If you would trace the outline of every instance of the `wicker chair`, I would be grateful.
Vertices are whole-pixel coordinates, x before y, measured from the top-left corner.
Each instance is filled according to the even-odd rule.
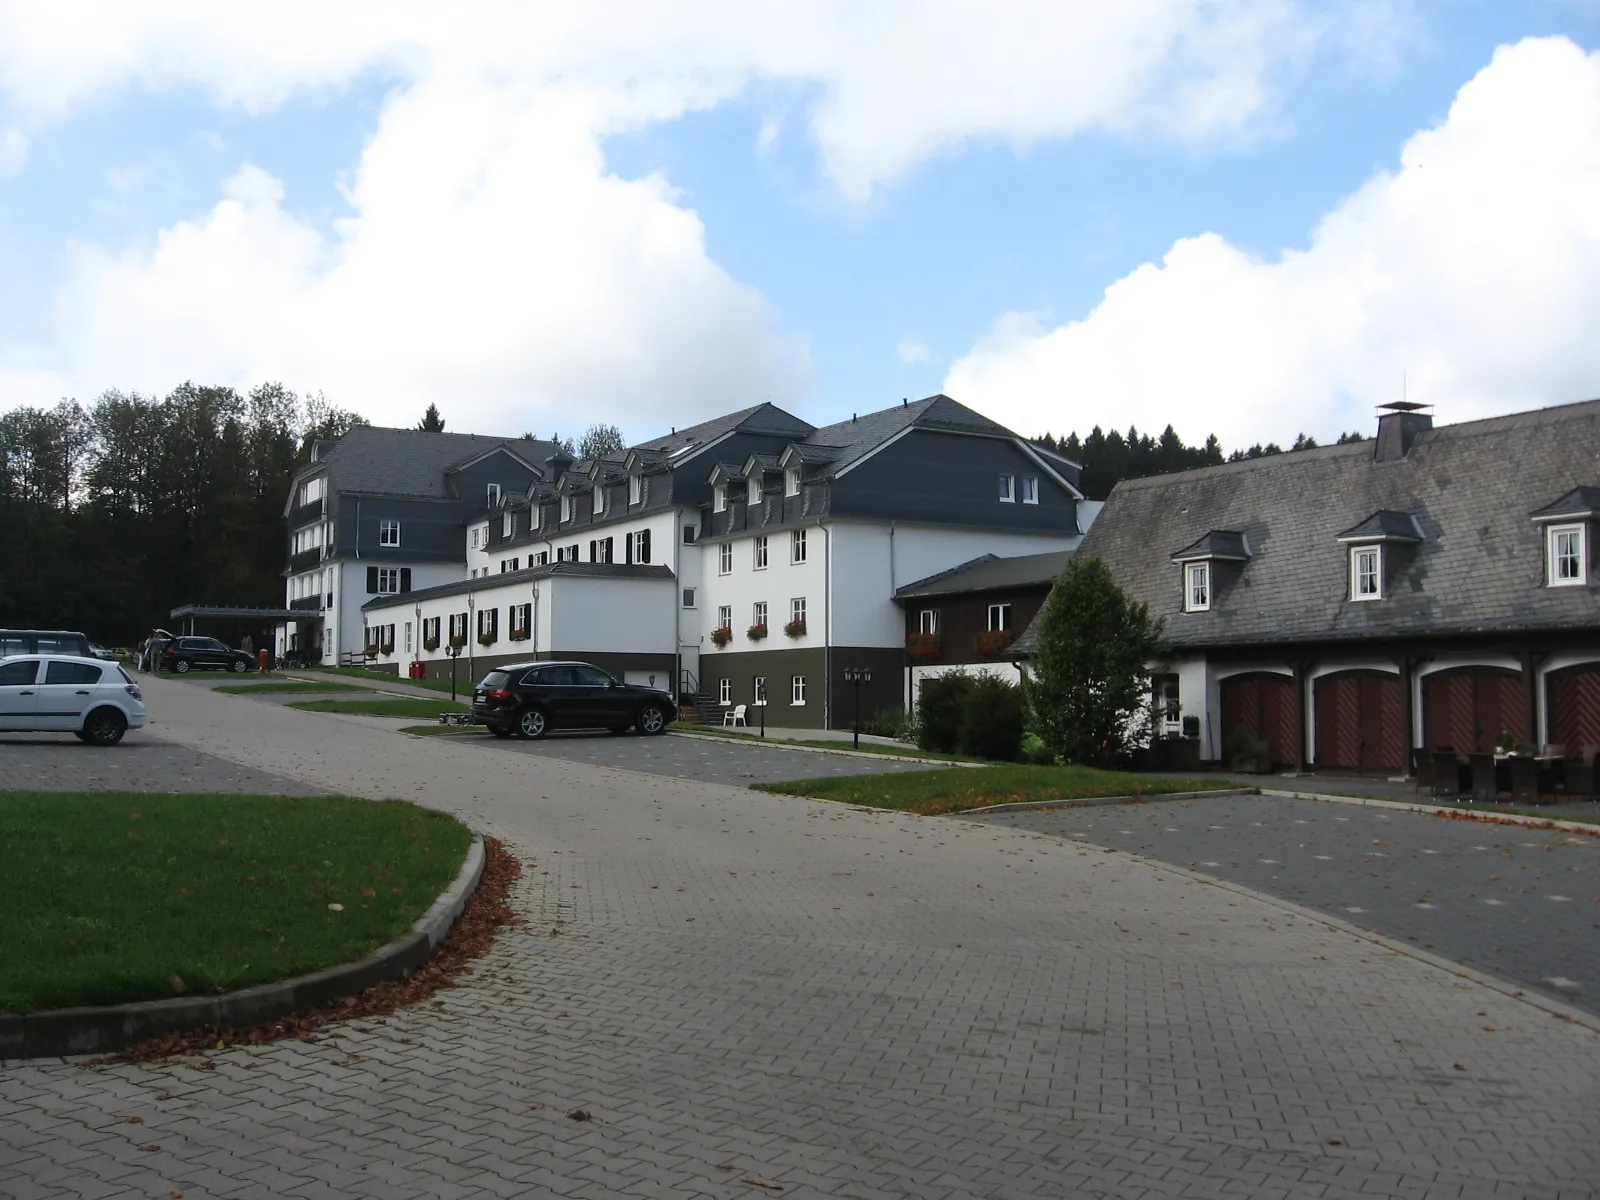
[[[1455,751],[1449,747],[1438,747],[1431,752],[1432,780],[1432,795],[1458,797],[1463,791],[1461,776],[1461,762]]]

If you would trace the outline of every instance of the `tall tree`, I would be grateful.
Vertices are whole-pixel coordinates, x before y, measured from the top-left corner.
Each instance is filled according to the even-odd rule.
[[[436,405],[430,402],[422,419],[416,427],[419,431],[436,432],[443,432],[445,428],[445,423],[439,413]]]
[[[1161,621],[1151,621],[1147,605],[1128,599],[1100,559],[1074,557],[1052,588],[1039,619],[1038,642],[1023,681],[1030,730],[1039,736],[1051,750],[1069,762],[1107,766],[1122,761],[1140,733],[1140,718],[1148,715],[1150,700],[1148,662],[1157,652],[1162,630]]]
[[[579,458],[591,460],[618,453],[625,449],[625,443],[620,429],[614,425],[597,423],[588,427],[581,436],[578,443],[577,452]]]

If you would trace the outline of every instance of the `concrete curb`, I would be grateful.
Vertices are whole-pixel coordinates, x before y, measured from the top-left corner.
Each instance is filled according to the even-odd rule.
[[[1106,806],[1128,803],[1179,800],[1207,797],[1212,798],[1260,794],[1253,787],[1228,789],[1083,798],[1009,803],[952,812],[944,815],[957,816],[979,815],[1058,808],[1074,808]]]
[[[1297,798],[1394,810],[1403,810],[1435,815],[1450,815],[1463,819],[1558,830],[1600,837],[1600,825],[1549,818],[1414,802],[1394,801],[1330,794],[1263,788],[1258,790],[1260,795],[1281,798]]]
[[[485,861],[483,839],[475,834],[458,876],[409,931],[361,959],[313,973],[216,996],[187,997],[100,1007],[83,1007],[24,1014],[0,1014],[0,1060],[110,1053],[153,1035],[185,1030],[215,1023],[243,1027],[263,1023],[297,1010],[358,994],[374,983],[400,978],[419,967],[451,929],[480,883]]]
[[[878,761],[885,760],[924,764],[943,767],[981,767],[989,764],[876,753],[846,749],[835,750],[830,748],[802,746],[778,740],[724,737],[670,729],[669,734],[674,736],[720,743],[742,745],[747,744],[765,748],[862,758]]]

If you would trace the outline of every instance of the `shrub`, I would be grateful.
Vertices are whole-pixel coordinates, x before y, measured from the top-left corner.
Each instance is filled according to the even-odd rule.
[[[1036,733],[1026,732],[1021,740],[1020,755],[1024,762],[1034,765],[1055,765],[1058,761],[1057,757],[1047,744]]]
[[[962,701],[958,745],[961,752],[972,756],[1001,761],[1017,761],[1023,736],[1023,703],[1019,686],[995,675],[981,674],[973,678]]]
[[[949,753],[956,751],[959,743],[964,700],[973,685],[973,677],[958,669],[926,678],[921,682],[917,702],[917,745],[924,750]]]
[[[908,735],[910,723],[904,710],[897,706],[878,709],[862,723],[862,732],[877,736],[893,738],[901,740],[912,740]]]

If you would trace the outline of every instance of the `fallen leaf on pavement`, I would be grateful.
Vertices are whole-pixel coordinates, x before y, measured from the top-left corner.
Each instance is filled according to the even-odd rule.
[[[755,1177],[744,1177],[741,1182],[765,1189],[779,1191],[783,1190],[783,1186],[774,1181]]]
[[[566,1114],[569,1119],[578,1122],[587,1122],[593,1119],[592,1115],[587,1109],[579,1108],[570,1111]]]

